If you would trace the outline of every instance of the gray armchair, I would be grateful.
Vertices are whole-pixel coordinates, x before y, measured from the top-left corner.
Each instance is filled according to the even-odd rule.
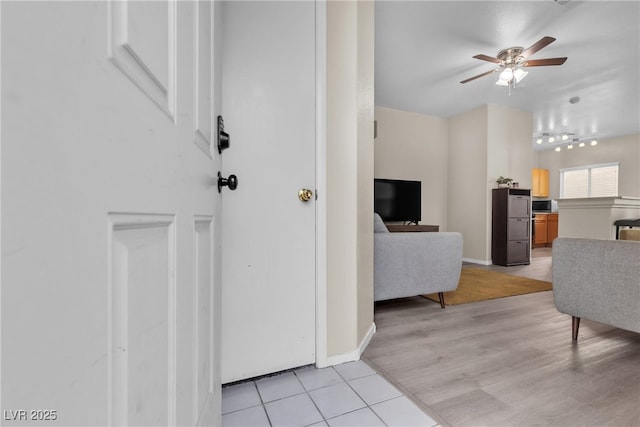
[[[553,241],[552,256],[552,273],[554,302],[558,311],[572,316],[572,339],[577,340],[581,318],[640,333],[640,242],[633,241],[574,238],[558,238]]]
[[[379,215],[375,213],[374,224],[374,300],[378,301],[434,293],[438,293],[441,307],[445,307],[443,292],[453,291],[457,288],[460,276],[462,263],[462,234],[455,232],[411,232],[389,233]]]

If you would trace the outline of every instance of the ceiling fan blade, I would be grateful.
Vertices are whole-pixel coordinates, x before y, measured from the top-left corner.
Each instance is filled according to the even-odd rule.
[[[483,54],[480,54],[473,56],[473,58],[482,60],[494,63],[500,63],[500,60],[497,58],[491,57]]]
[[[567,57],[562,57],[558,58],[538,59],[526,61],[523,64],[523,66],[528,67],[543,66],[562,65],[567,59]]]
[[[460,82],[461,83],[463,84],[479,78],[493,73],[499,70],[499,68],[497,68],[489,71],[472,77],[467,79]]]
[[[552,37],[546,36],[522,52],[520,56],[523,58],[526,58],[540,50],[555,41],[556,39]]]

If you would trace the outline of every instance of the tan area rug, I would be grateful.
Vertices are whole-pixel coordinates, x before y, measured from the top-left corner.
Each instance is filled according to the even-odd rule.
[[[551,290],[553,285],[549,282],[537,280],[482,269],[466,268],[462,270],[458,287],[455,292],[444,292],[445,302],[446,305],[454,305],[518,295]],[[431,300],[438,302],[438,294],[421,295]]]

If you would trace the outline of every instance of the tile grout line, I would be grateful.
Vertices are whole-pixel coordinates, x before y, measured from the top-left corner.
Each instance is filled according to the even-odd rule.
[[[327,424],[328,424],[326,418],[309,393],[309,392],[298,376],[297,374],[297,370],[294,370],[294,374],[297,380],[299,381],[303,388],[304,392],[312,403],[322,418],[322,422],[323,421]],[[308,425],[309,426],[316,424],[321,421],[319,421]],[[334,368],[332,367],[328,367],[332,369]]]
[[[261,403],[260,405],[262,408],[263,412],[264,412],[270,427],[273,427],[273,424],[271,420],[268,412],[266,408],[266,404],[258,387],[256,381],[253,380],[251,381],[257,393]]]
[[[405,392],[390,381],[381,373],[375,369],[368,363],[362,359],[359,361],[369,368],[372,372],[348,379],[332,366],[327,367],[337,374],[341,381],[334,384],[325,385],[309,390],[304,384],[298,375],[299,369],[290,370],[302,388],[302,392],[265,402],[258,386],[256,380],[250,380],[256,393],[257,393],[260,403],[245,408],[239,409],[225,413],[224,415],[230,414],[256,407],[261,406],[264,413],[270,426],[273,427],[273,423],[266,408],[266,404],[283,400],[289,398],[306,394],[323,420],[307,425],[310,426],[322,422],[329,425],[329,421],[361,410],[366,408],[370,410],[373,414],[383,425],[388,427],[388,425],[380,416],[373,406],[379,404],[404,397],[408,400],[422,412],[430,418],[432,418],[418,405]],[[344,382],[354,394],[363,402],[365,406],[352,410],[327,418],[322,412],[311,395],[311,391],[321,390]],[[377,376],[393,388],[401,395],[388,398],[370,405],[353,387],[350,382],[364,378]],[[429,427],[435,427],[441,425],[435,420],[436,424]]]

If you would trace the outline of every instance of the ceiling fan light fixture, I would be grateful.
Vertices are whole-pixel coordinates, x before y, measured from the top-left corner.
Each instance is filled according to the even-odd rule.
[[[508,82],[514,77],[514,73],[512,68],[508,67],[507,67],[500,73],[499,80],[502,80]]]
[[[517,84],[518,83],[529,73],[521,68],[516,68],[513,72],[513,76],[515,79]]]
[[[567,57],[528,60],[529,57],[556,40],[555,38],[549,36],[545,36],[526,49],[519,46],[512,47],[500,50],[496,57],[480,54],[474,55],[473,58],[493,63],[498,64],[498,68],[479,74],[461,81],[460,83],[464,84],[485,76],[490,75],[496,72],[501,71],[496,85],[507,87],[510,95],[512,88],[528,74],[522,67],[535,66],[537,67],[542,66],[561,65],[566,61]]]

